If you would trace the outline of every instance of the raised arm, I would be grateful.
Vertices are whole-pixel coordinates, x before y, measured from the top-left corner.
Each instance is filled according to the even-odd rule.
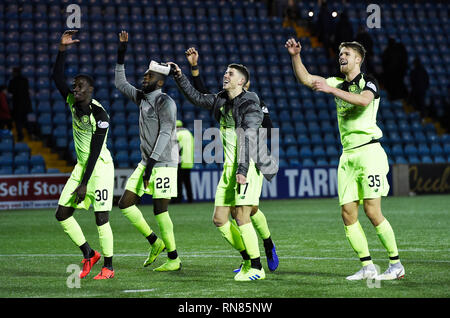
[[[68,30],[63,33],[61,38],[58,53],[52,74],[52,78],[54,81],[57,88],[65,100],[71,91],[66,82],[64,74],[64,67],[67,47],[74,43],[78,43],[80,41],[77,39],[72,39],[73,35],[79,31],[75,30]]]
[[[179,89],[188,100],[194,105],[210,110],[212,109],[214,104],[215,98],[215,94],[203,94],[194,88],[191,84],[187,78],[182,72],[178,65],[172,62],[167,63],[175,66],[175,71],[174,78],[177,85]]]
[[[185,52],[186,56],[187,59],[191,67],[191,73],[193,81],[193,85],[195,89],[204,94],[209,94],[210,92],[205,85],[199,69],[198,62],[199,55],[197,50],[193,47],[191,47]]]
[[[125,55],[127,47],[128,39],[128,33],[125,31],[121,31],[119,34],[119,43],[118,50],[117,63],[115,69],[115,85],[118,90],[132,100],[137,104],[138,100],[137,96],[138,90],[126,80],[124,63]]]
[[[312,75],[308,72],[306,68],[302,62],[300,54],[301,50],[301,44],[294,39],[295,38],[291,38],[287,40],[285,45],[291,57],[292,65],[295,75],[298,81],[303,84],[311,88],[312,88],[314,80],[325,79],[316,75]]]

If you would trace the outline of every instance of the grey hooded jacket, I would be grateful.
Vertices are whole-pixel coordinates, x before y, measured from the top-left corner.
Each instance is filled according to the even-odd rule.
[[[155,167],[178,167],[178,149],[176,135],[176,105],[172,98],[158,89],[146,94],[139,94],[139,90],[133,86],[126,80],[124,64],[116,64],[115,73],[115,86],[125,95],[138,105],[140,110],[139,123],[140,139],[141,143],[140,147],[142,159],[140,163],[146,166],[149,158],[153,158],[156,162]]]
[[[266,144],[266,140],[260,140],[261,134],[259,130],[263,119],[263,113],[259,104],[260,102],[256,93],[243,90],[242,94],[239,95],[232,100],[232,113],[238,137],[238,163],[237,174],[247,175],[250,159],[254,161],[256,166],[263,174],[265,178],[269,181],[275,176],[278,171],[278,166],[277,162],[271,155]],[[216,94],[202,94],[194,88],[184,74],[179,77],[174,77],[176,83],[183,95],[193,104],[206,109],[210,111],[213,117],[220,123],[221,116],[222,112],[220,110],[228,100],[227,91],[222,91]]]

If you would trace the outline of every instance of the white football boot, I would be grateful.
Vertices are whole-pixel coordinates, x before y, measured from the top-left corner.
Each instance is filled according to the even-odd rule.
[[[378,274],[378,273],[374,264],[370,264],[365,266],[360,270],[354,274],[345,278],[348,280],[355,280],[374,279]]]
[[[400,279],[404,277],[405,275],[405,270],[403,266],[400,262],[393,264],[389,264],[389,266],[387,270],[382,274],[378,275],[375,279],[380,280],[391,280]]]

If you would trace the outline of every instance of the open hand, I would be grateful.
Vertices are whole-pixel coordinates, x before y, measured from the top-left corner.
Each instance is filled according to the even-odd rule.
[[[300,54],[301,50],[301,46],[300,42],[298,42],[293,38],[291,38],[286,41],[285,46],[287,48],[288,52],[291,56],[294,56]]]
[[[66,47],[72,44],[81,42],[77,39],[72,39],[72,37],[76,32],[77,34],[78,30],[66,30],[61,37],[60,44],[60,49],[64,50]]]
[[[75,198],[74,202],[77,204],[81,203],[85,199],[87,188],[87,186],[83,184],[80,184],[72,193],[73,196],[75,193]]]
[[[126,31],[122,30],[119,34],[119,38],[120,42],[128,42],[128,33]]]

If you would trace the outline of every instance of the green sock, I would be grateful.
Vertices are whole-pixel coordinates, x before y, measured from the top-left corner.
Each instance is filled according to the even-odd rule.
[[[260,254],[257,235],[252,223],[248,223],[243,225],[239,226],[239,228],[245,248],[247,252],[251,259],[255,259],[260,257]]]
[[[128,219],[138,231],[146,237],[150,235],[153,232],[148,224],[145,220],[140,210],[136,206],[136,204],[125,209],[121,210],[124,216],[126,216]]]
[[[369,253],[367,240],[364,232],[358,220],[357,222],[348,226],[344,226],[345,230],[346,236],[352,248],[356,252],[362,263],[362,266],[367,266],[365,265],[373,264]]]
[[[160,231],[161,235],[161,237],[166,247],[168,252],[172,252],[172,251],[176,250],[175,238],[174,235],[173,228],[173,224],[169,215],[168,211],[155,215]]]
[[[98,232],[99,236],[99,240],[100,244],[103,254],[104,257],[112,257],[113,255],[113,234],[109,222],[97,227]]]
[[[223,225],[219,227],[217,227],[220,232],[227,242],[234,248],[238,251],[240,252],[244,250],[245,250],[245,248],[241,235],[237,226],[233,223],[229,221]]]
[[[386,218],[385,220],[375,227],[378,236],[381,242],[387,251],[390,259],[390,264],[394,264],[400,262],[399,258],[397,246],[395,236],[392,228],[390,224]]]
[[[262,239],[266,239],[270,237],[270,230],[269,230],[266,218],[262,211],[258,209],[258,210],[252,217],[251,215],[251,220],[255,229],[261,238]]]
[[[86,240],[82,231],[79,225],[73,216],[72,216],[64,220],[59,222],[63,228],[65,233],[66,233],[73,242],[73,243],[79,247],[79,246],[83,245],[86,241]]]

